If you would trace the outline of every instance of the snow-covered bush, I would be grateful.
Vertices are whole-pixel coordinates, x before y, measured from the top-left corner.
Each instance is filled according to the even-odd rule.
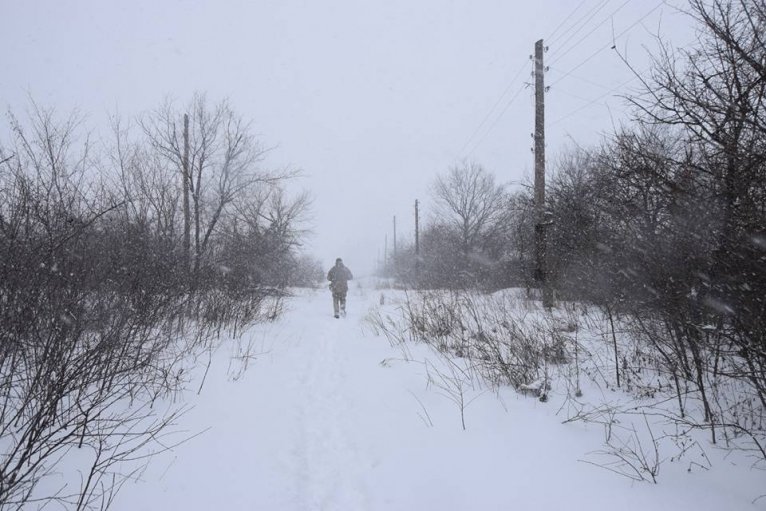
[[[410,342],[426,343],[437,351],[470,360],[484,380],[494,385],[510,385],[518,389],[529,389],[535,382],[540,383],[533,389],[543,396],[549,383],[548,365],[565,363],[570,359],[571,340],[543,315],[530,314],[520,306],[520,299],[512,290],[488,295],[464,291],[424,291],[408,294],[406,300],[398,307],[399,317],[384,316],[378,311],[370,319],[374,326],[394,344],[401,345]]]

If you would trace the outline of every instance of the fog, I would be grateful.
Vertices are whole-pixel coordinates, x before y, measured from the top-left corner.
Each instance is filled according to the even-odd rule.
[[[390,233],[393,215],[397,216],[400,241],[412,239],[414,199],[419,199],[426,219],[429,213],[428,187],[436,175],[464,157],[479,162],[503,182],[518,183],[530,175],[533,116],[530,55],[536,40],[544,37],[548,49],[546,82],[547,156],[550,163],[566,145],[594,143],[629,114],[623,98],[640,83],[619,55],[626,57],[635,70],[644,71],[648,63],[645,46],[655,46],[657,33],[681,43],[691,38],[688,19],[663,2],[605,0],[513,2],[503,0],[471,1],[258,1],[232,0],[105,2],[101,0],[0,1],[2,68],[0,75],[0,105],[14,111],[24,111],[31,99],[65,113],[74,108],[85,114],[94,131],[105,129],[110,113],[130,118],[159,105],[167,95],[184,104],[195,91],[205,92],[212,102],[228,97],[234,109],[253,122],[254,130],[271,150],[264,165],[300,169],[303,175],[293,184],[294,190],[309,189],[314,197],[308,251],[319,256],[327,268],[338,255],[359,275],[372,271]]]

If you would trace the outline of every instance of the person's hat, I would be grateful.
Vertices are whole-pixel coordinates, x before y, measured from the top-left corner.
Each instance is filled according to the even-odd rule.
[[[340,257],[336,259],[336,263],[342,262],[342,260]]]

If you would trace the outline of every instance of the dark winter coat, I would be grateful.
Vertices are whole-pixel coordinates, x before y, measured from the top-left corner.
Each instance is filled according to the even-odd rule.
[[[341,263],[337,264],[329,270],[327,278],[330,282],[330,288],[333,294],[344,295],[348,292],[348,280],[352,280],[353,276],[350,270]]]

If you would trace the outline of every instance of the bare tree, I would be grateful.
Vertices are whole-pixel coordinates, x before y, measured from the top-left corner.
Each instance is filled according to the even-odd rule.
[[[687,138],[687,168],[697,186],[696,200],[707,202],[706,208],[718,212],[719,222],[713,223],[705,236],[713,241],[709,267],[700,269],[706,277],[702,290],[702,309],[689,318],[689,324],[713,313],[710,319],[748,361],[743,371],[758,389],[761,403],[766,406],[766,359],[763,348],[766,344],[766,324],[764,317],[766,278],[762,271],[766,218],[766,84],[764,65],[766,58],[766,3],[762,0],[691,0],[689,14],[698,22],[699,32],[697,44],[690,48],[677,50],[665,45],[656,60],[651,78],[645,82],[646,93],[635,101],[643,113],[642,121],[677,126]],[[689,327],[689,335],[704,339],[705,335]]]
[[[210,108],[204,95],[196,94],[185,110],[188,114],[181,114],[170,101],[166,101],[160,108],[140,120],[141,127],[156,151],[170,162],[180,175],[183,184],[182,197],[185,202],[187,192],[190,199],[190,211],[188,221],[184,202],[184,250],[186,251],[186,224],[190,222],[193,253],[190,271],[192,284],[196,285],[201,267],[209,251],[211,239],[220,221],[238,197],[254,193],[254,187],[261,185],[272,185],[292,175],[292,172],[267,172],[258,167],[266,152],[251,132],[250,125],[234,112],[226,100]]]
[[[480,164],[472,162],[463,162],[462,164],[451,167],[446,175],[438,176],[433,186],[432,194],[436,204],[436,214],[441,221],[455,228],[460,235],[461,249],[466,256],[481,243],[482,239],[499,229],[507,211],[506,197],[503,186],[496,183],[493,175],[485,171]]]
[[[177,222],[179,197],[183,191],[178,186],[175,178],[176,171],[163,157],[130,136],[130,125],[117,117],[112,117],[112,144],[107,154],[110,168],[103,171],[104,175],[112,175],[115,179],[114,187],[124,196],[126,203],[125,213],[133,221],[151,228],[156,235],[170,242],[174,242],[177,234]]]
[[[689,13],[699,24],[698,44],[690,48],[676,49],[665,43],[655,60],[650,78],[644,80],[645,93],[633,101],[644,115],[642,121],[680,127],[688,135],[690,142],[688,150],[696,153],[690,169],[710,190],[709,200],[720,207],[721,226],[715,234],[718,242],[714,272],[722,276],[729,272],[733,254],[740,256],[752,233],[753,220],[762,215],[761,202],[765,201],[763,167],[766,162],[766,106],[764,102],[766,90],[764,29],[766,25],[766,4],[761,0],[691,0]]]
[[[557,220],[553,245],[560,279],[574,296],[600,305],[609,319],[617,379],[626,368],[625,354],[619,360],[616,324],[628,326],[672,381],[683,420],[710,431],[713,442],[747,431],[761,455],[763,429],[744,427],[766,407],[766,299],[766,274],[762,271],[766,236],[766,78],[762,70],[766,57],[763,34],[766,23],[766,4],[761,0],[691,0],[689,13],[698,23],[698,41],[680,50],[663,41],[650,76],[643,75],[644,93],[630,99],[638,108],[634,126],[621,130],[577,166],[566,170],[567,178],[554,180],[550,196]],[[701,404],[700,418],[681,399],[683,391],[694,395]],[[736,387],[737,402],[759,402],[752,413],[729,399],[726,388]]]
[[[255,167],[262,152],[249,134],[245,123],[224,106],[209,112],[201,101],[190,117],[189,169],[195,169],[189,180],[190,211],[194,212],[195,280],[208,269],[206,285],[189,294],[189,264],[184,260],[179,160],[172,157],[173,124],[145,124],[159,138],[131,139],[129,126],[113,120],[114,141],[105,153],[83,133],[81,118],[74,114],[59,121],[53,111],[32,105],[30,118],[9,117],[9,133],[0,133],[0,482],[0,509],[20,509],[54,502],[68,509],[108,509],[122,483],[153,454],[174,445],[167,436],[184,406],[155,406],[165,398],[176,398],[201,350],[211,351],[223,328],[236,335],[252,322],[274,319],[280,312],[283,293],[278,289],[264,291],[230,287],[210,267],[214,257],[240,252],[242,263],[254,268],[292,258],[304,232],[299,228],[309,203],[306,194],[289,198],[279,185],[289,173],[265,173]],[[233,224],[247,202],[259,202],[259,235],[252,246],[235,236],[228,245],[219,227]],[[66,486],[52,488],[52,481],[63,472],[82,475],[82,479],[66,478]]]
[[[290,197],[280,186],[265,186],[256,188],[253,195],[244,196],[236,200],[231,215],[222,222],[217,250],[215,256],[216,264],[226,269],[226,281],[233,287],[252,290],[262,286],[286,286],[291,280],[290,273],[297,261],[298,251],[307,232],[303,227],[312,200],[306,192]]]
[[[149,455],[151,444],[160,439],[177,415],[174,411],[165,416],[150,406],[154,399],[173,390],[174,357],[168,356],[167,346],[182,331],[176,297],[126,286],[122,260],[111,261],[104,250],[110,217],[127,205],[120,196],[114,196],[94,178],[96,157],[87,138],[80,137],[80,118],[74,115],[58,122],[53,111],[32,106],[31,117],[22,121],[10,115],[10,150],[0,147],[3,162],[0,173],[0,361],[0,508],[22,508],[34,501],[43,505],[54,500],[74,509],[107,508],[127,471],[130,458]],[[69,481],[58,493],[46,487],[46,479],[65,465],[86,475],[81,482]],[[70,453],[76,450],[88,451],[79,464]],[[145,266],[134,266],[133,274],[145,273]],[[139,300],[151,303],[140,309],[133,305]]]

